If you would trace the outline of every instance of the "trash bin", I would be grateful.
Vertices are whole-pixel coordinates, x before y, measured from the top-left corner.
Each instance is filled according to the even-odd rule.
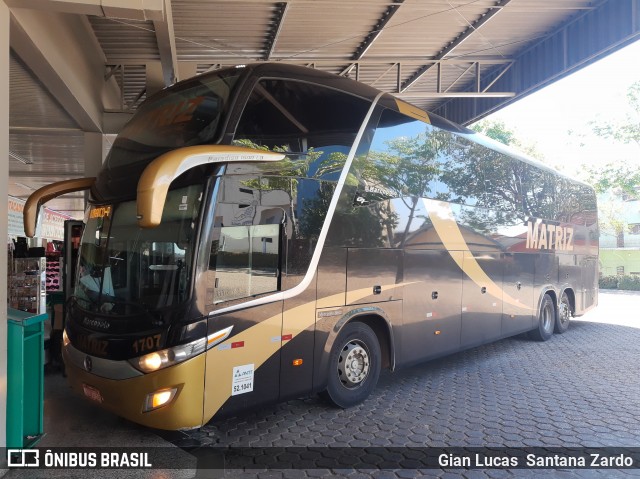
[[[43,365],[44,355],[44,322],[47,318],[47,314],[35,314],[8,308],[7,381],[7,419],[6,442],[8,448],[27,448],[35,445],[43,435],[44,371]]]

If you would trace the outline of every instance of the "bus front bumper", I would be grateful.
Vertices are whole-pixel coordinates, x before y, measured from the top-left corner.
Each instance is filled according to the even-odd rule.
[[[193,429],[202,426],[204,389],[205,354],[201,354],[182,363],[151,373],[125,379],[116,380],[98,376],[76,365],[70,360],[68,352],[63,347],[63,357],[69,382],[73,389],[96,404],[116,414],[134,422],[149,427],[167,430]],[[167,404],[147,412],[144,411],[148,395],[163,390],[169,390],[175,388],[177,392]]]

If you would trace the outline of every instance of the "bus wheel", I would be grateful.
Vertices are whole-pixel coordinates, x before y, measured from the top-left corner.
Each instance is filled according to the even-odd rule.
[[[572,314],[571,305],[567,294],[563,292],[558,308],[558,312],[555,323],[555,327],[554,332],[560,334],[561,334],[567,331]]]
[[[358,322],[352,322],[345,325],[335,341],[330,354],[329,363],[330,367],[327,388],[321,395],[332,404],[345,409],[361,402],[368,397],[375,387],[377,383],[381,367],[381,353],[376,334],[366,324]]]
[[[530,337],[535,340],[544,341],[548,340],[552,335],[554,331],[556,314],[555,313],[555,309],[553,301],[549,295],[545,295],[542,301],[539,314],[537,327],[530,332]]]

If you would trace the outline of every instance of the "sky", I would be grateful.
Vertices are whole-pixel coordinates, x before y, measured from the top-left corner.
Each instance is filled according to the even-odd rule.
[[[588,125],[589,121],[623,121],[628,108],[625,95],[629,86],[640,79],[638,64],[640,57],[640,40],[542,89],[487,117],[487,119],[503,121],[508,127],[516,132],[516,137],[526,144],[532,142],[544,157],[544,161],[570,174],[576,173],[585,164],[602,165],[610,161],[640,162],[640,148],[636,145],[623,145],[610,140],[604,140],[594,135]],[[570,129],[583,135],[569,134]]]

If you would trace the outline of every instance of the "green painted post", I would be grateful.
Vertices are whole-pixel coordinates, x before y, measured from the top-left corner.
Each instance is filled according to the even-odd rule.
[[[44,377],[44,322],[47,318],[47,314],[36,315],[8,308],[7,378],[7,447],[14,448],[30,447],[36,444],[43,435]]]

